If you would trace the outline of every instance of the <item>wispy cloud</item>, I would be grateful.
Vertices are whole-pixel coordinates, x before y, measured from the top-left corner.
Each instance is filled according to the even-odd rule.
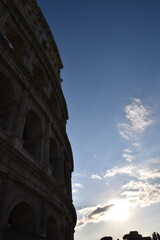
[[[83,185],[79,183],[74,183],[73,186],[75,188],[83,188]]]
[[[123,152],[122,157],[123,155],[123,157],[126,161],[131,162],[133,161],[134,157],[132,153],[132,150],[128,149],[124,149]]]
[[[116,167],[107,170],[104,176],[105,178],[109,177],[113,177],[119,174],[126,175],[133,177],[139,180],[144,180],[160,178],[160,169],[147,166],[144,166],[147,164],[139,164],[137,165],[125,165],[121,167]]]
[[[96,179],[101,180],[103,178],[101,176],[97,175],[93,175],[95,174],[91,175],[91,179]]]
[[[142,133],[143,133],[147,130],[148,126],[152,125],[155,123],[153,115],[150,107],[143,104],[141,100],[137,98],[132,98],[131,104],[125,106],[124,108],[124,112],[125,116],[124,121],[118,124],[119,134],[128,141],[130,145],[126,148],[123,151],[122,156],[127,162],[131,162],[136,159],[135,151],[141,151],[141,141]]]
[[[133,141],[132,146],[136,148],[140,148],[141,146],[142,145],[138,142],[134,142]]]
[[[154,203],[160,202],[160,184],[153,184],[146,182],[140,181],[136,181],[132,180],[122,187],[123,190],[126,190],[121,194],[127,201],[131,202],[134,207],[140,206],[141,207],[145,207],[150,205]]]
[[[75,177],[81,177],[79,178],[83,177],[86,177],[86,175],[78,172],[74,172],[73,175]]]
[[[138,136],[145,131],[148,126],[153,124],[154,122],[151,115],[151,109],[147,106],[143,105],[141,100],[137,98],[133,98],[131,104],[124,107],[125,117],[125,121],[121,123],[118,124],[119,132],[122,137],[128,140],[134,139]]]
[[[73,194],[79,192],[79,189],[82,189],[84,186],[82,184],[78,183],[75,183],[71,186],[73,187],[72,192]]]
[[[126,165],[122,167],[115,167],[107,170],[104,176],[105,178],[109,177],[113,177],[119,174],[126,174],[130,176],[133,176],[133,174],[135,170],[135,166],[131,165]]]
[[[72,189],[72,193],[77,193],[78,191],[76,189]]]
[[[106,171],[106,173],[103,177],[109,178],[113,177],[117,175],[126,175],[130,177],[130,181],[123,185],[121,195],[126,201],[131,203],[133,208],[134,207],[138,207],[136,206],[144,207],[148,206],[154,203],[160,202],[160,183],[159,185],[160,179],[160,164],[159,159],[152,159],[140,164],[134,165],[133,164],[125,165],[121,167],[115,167]]]

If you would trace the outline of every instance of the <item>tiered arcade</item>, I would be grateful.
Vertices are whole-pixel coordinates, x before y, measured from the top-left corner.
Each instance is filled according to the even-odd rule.
[[[0,0],[0,240],[34,240],[38,239],[61,240],[73,240],[74,230],[76,222],[76,215],[74,207],[72,203],[71,184],[71,174],[73,170],[73,160],[71,148],[66,132],[65,128],[68,117],[66,103],[61,88],[61,82],[60,71],[63,66],[59,54],[56,44],[44,17],[35,0]]]

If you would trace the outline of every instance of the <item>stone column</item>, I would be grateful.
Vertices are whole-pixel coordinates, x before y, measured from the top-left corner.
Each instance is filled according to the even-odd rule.
[[[68,173],[67,178],[67,185],[66,183],[67,187],[67,194],[70,199],[72,197],[71,190],[71,173]]]
[[[59,153],[55,153],[54,156],[52,168],[52,173],[53,177],[58,185],[61,185],[61,162],[60,153],[58,152]]]
[[[65,230],[65,215],[61,217],[60,231],[60,240],[66,240],[65,235],[66,235]]]
[[[65,238],[63,239],[68,240],[73,240],[73,238],[71,232],[71,227],[68,219],[66,217],[65,222]]]
[[[11,143],[14,144],[15,147],[19,148],[19,147],[21,148],[23,144],[23,140],[22,137],[25,123],[25,119],[27,111],[28,101],[28,91],[29,90],[25,89],[20,103],[19,106],[12,117],[12,124],[10,124],[10,129],[8,130],[12,132],[12,134]]]
[[[44,167],[44,169],[47,174],[47,175],[51,176],[52,173],[51,168],[49,162],[49,156],[50,140],[50,122],[46,122],[45,125],[45,130],[44,139],[43,150],[42,157],[43,155],[42,163]]]
[[[65,185],[65,178],[64,174],[65,170],[65,166],[64,162],[65,160],[63,150],[63,148],[61,148],[61,151],[59,161],[60,161],[59,166],[59,183],[60,187],[63,191],[64,193],[66,188]]]
[[[64,166],[65,180],[66,195],[70,198],[72,198],[71,187],[71,170],[70,172],[69,164],[66,160],[65,158]]]
[[[65,235],[67,235],[65,240],[69,240],[67,239],[72,240],[74,239],[74,235],[72,225],[72,223],[68,220],[66,223],[67,230],[67,234]]]
[[[8,107],[9,114],[8,118],[6,122],[6,128],[7,132],[10,132],[8,133],[12,132],[12,128],[14,124],[14,117],[16,112],[17,114],[17,110],[18,104],[16,101],[13,101],[10,106],[6,106]]]
[[[37,227],[37,231],[41,237],[45,238],[47,233],[46,234],[47,230],[47,215],[48,211],[46,203],[46,201],[44,198],[41,203],[40,216],[40,217]]]

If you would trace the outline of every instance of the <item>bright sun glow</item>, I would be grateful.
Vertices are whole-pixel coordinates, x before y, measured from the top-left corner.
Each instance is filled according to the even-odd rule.
[[[118,221],[126,220],[129,217],[130,213],[130,206],[128,202],[121,200],[114,200],[113,202],[112,200],[113,207],[111,207],[108,213],[110,215],[110,219]]]

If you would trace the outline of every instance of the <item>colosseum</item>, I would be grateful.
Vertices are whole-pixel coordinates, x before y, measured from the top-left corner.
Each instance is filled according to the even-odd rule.
[[[35,0],[0,0],[0,112],[0,240],[38,240],[42,239],[55,240],[74,240],[74,229],[76,222],[76,213],[72,202],[71,183],[71,176],[73,169],[73,160],[71,148],[66,132],[66,122],[68,118],[68,114],[66,104],[61,87],[61,79],[60,72],[63,67],[62,63],[54,38],[46,21],[42,13]]]

